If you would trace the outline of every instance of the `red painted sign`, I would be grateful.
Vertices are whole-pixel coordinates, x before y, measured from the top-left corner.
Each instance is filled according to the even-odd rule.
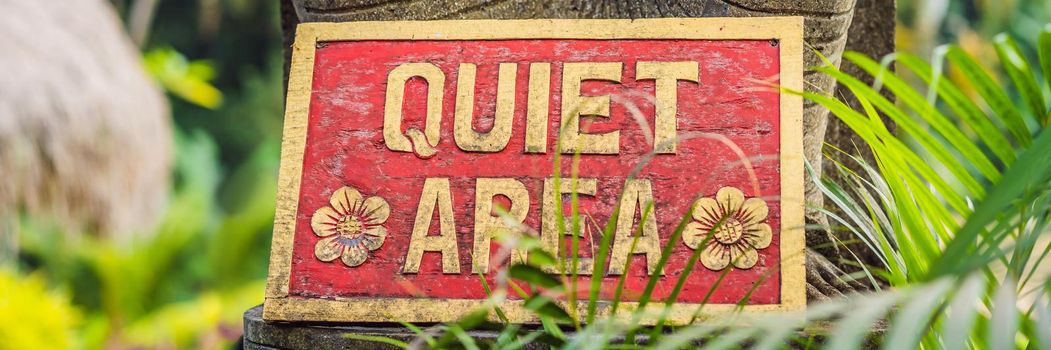
[[[297,44],[298,66],[309,82],[302,97],[291,86],[289,102],[304,101],[301,141],[285,143],[282,180],[299,181],[287,200],[295,212],[283,221],[281,207],[275,232],[276,273],[272,265],[270,299],[299,301],[332,300],[352,305],[355,300],[396,300],[394,307],[411,307],[413,300],[480,300],[486,297],[479,275],[491,282],[510,259],[493,235],[512,232],[535,235],[554,256],[569,257],[570,237],[556,229],[555,211],[571,216],[570,195],[576,190],[583,220],[578,249],[582,287],[592,278],[602,278],[602,298],[609,300],[619,277],[624,274],[626,301],[641,292],[651,275],[663,273],[653,298],[667,298],[695,249],[702,251],[677,300],[700,304],[723,272],[729,270],[708,301],[712,304],[736,304],[748,293],[747,305],[793,308],[786,293],[798,296],[796,266],[786,266],[787,254],[801,254],[801,226],[801,199],[801,168],[785,159],[799,159],[799,112],[786,109],[787,97],[773,87],[786,82],[785,67],[798,67],[796,43],[787,46],[782,35],[747,39],[626,36],[597,40],[582,25],[579,38],[554,38],[496,29],[492,40],[474,40],[452,21],[447,28],[425,28],[438,33],[422,40],[386,36],[351,40],[322,40],[330,31],[306,29],[310,46]],[[382,320],[399,315],[421,321],[447,318],[378,310],[355,312],[345,319],[337,313],[310,316],[291,308],[271,314],[282,319]],[[590,276],[603,229],[617,208],[609,261],[601,276]],[[664,271],[656,271],[658,260],[667,247],[673,247]],[[683,237],[669,245],[669,238],[685,217]],[[285,173],[289,162],[296,162],[292,180]],[[363,308],[377,308],[384,303],[356,303]],[[787,72],[795,84],[799,72]]]

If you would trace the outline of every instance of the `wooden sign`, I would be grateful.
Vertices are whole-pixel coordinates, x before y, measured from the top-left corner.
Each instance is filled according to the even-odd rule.
[[[701,252],[682,288],[670,319],[684,323],[707,297],[706,313],[728,312],[744,299],[746,311],[781,311],[805,308],[803,212],[802,107],[801,98],[778,91],[778,86],[802,90],[802,20],[798,17],[771,18],[608,20],[557,20],[313,23],[299,25],[290,73],[272,253],[264,316],[268,320],[441,322],[457,319],[487,298],[480,277],[492,283],[508,260],[523,261],[520,252],[501,255],[496,233],[514,231],[537,236],[545,250],[561,258],[572,255],[555,221],[559,210],[569,217],[572,192],[576,191],[582,223],[578,243],[580,286],[590,286],[590,278],[601,278],[602,299],[609,300],[620,276],[624,276],[625,310],[631,310],[649,278],[661,274],[653,299],[668,298],[694,251]],[[608,261],[591,277],[604,228],[617,208]],[[513,322],[535,321],[513,295],[502,307]],[[681,221],[686,224],[680,238],[669,242]],[[666,266],[658,272],[659,259],[670,248]]]

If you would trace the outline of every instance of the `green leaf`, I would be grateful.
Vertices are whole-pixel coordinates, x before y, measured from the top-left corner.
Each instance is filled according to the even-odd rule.
[[[1044,350],[1051,350],[1051,332],[1047,331],[1047,330],[1051,329],[1051,302],[1049,302],[1048,296],[1046,289],[1037,300],[1034,305],[1036,309],[1036,316],[1037,324],[1036,339],[1039,349]]]
[[[948,143],[965,157],[969,165],[973,166],[986,177],[994,182],[999,180],[1000,173],[975,144],[970,140],[938,110],[904,81],[888,71],[878,63],[860,53],[850,52],[844,54],[844,58],[854,63],[872,75],[881,77],[885,86],[889,89],[906,105],[915,111],[917,115],[930,124]],[[942,165],[947,167],[965,186],[979,197],[984,196],[983,189],[953,157],[925,130],[920,129],[913,119],[904,114],[892,104],[881,103],[887,100],[878,94],[872,95],[873,90],[862,85],[866,89],[851,89],[871,94],[867,98],[890,116],[923,145],[926,150],[936,156]],[[837,80],[857,80],[844,74],[838,74]]]
[[[549,297],[542,295],[535,295],[527,299],[525,306],[528,309],[533,311],[542,316],[551,318],[556,320],[568,322],[572,320],[568,313],[563,308],[558,305]]]
[[[416,337],[422,338],[429,346],[433,348],[437,346],[436,339],[429,333],[410,323],[403,321],[398,321],[398,323],[410,330],[418,336]]]
[[[934,155],[951,170],[966,187],[977,195],[983,195],[983,188],[963,167],[934,140],[926,137],[928,133],[923,130],[893,103],[865,84],[832,68],[824,67],[817,70],[832,74],[838,78],[844,78],[841,82],[851,90],[865,108],[869,118],[865,118],[848,107],[842,102],[827,96],[807,92],[803,96],[828,108],[870,145],[883,161],[904,163],[887,170],[902,172],[904,176],[909,176],[908,169],[913,169],[938,190],[955,210],[965,213],[969,212],[964,198],[940,175],[925,161],[892,134],[879,121],[879,115],[871,108],[870,101],[894,119],[913,129],[912,133],[921,137],[923,142]]]
[[[960,288],[948,307],[948,314],[944,319],[942,326],[942,333],[943,345],[945,349],[964,349],[974,326],[982,296],[986,285],[983,276],[976,274],[967,279]]]
[[[893,225],[890,220],[895,215],[885,213],[881,204],[891,209],[895,204],[889,198],[887,186],[883,177],[862,160],[854,156],[849,156],[865,173],[867,177],[854,173],[851,169],[832,158],[826,158],[834,162],[841,179],[849,179],[854,183],[853,196],[843,189],[835,182],[827,178],[815,182],[817,187],[849,218],[853,221],[853,225],[840,218],[838,214],[823,208],[819,209],[829,218],[840,223],[862,240],[871,251],[876,252],[884,267],[889,269],[888,281],[893,285],[900,285],[907,280],[907,269],[894,246]],[[863,269],[875,288],[879,290],[879,284],[872,275],[872,268],[862,265]],[[814,180],[819,178],[808,162],[805,168]],[[863,206],[854,200],[855,196],[860,199]]]
[[[1050,218],[1044,212],[1047,208],[1051,208],[1051,197],[1047,192],[1036,195],[1032,200],[1025,203],[1020,203],[1021,207],[1019,211],[1018,220],[1027,224],[1021,228],[1014,225],[1011,240],[1013,244],[1007,256],[1007,276],[1017,281],[1022,281],[1021,288],[1026,287],[1023,278],[1026,274],[1027,265],[1034,266],[1033,253],[1036,249],[1042,234]],[[1050,248],[1045,242],[1045,249]],[[1038,269],[1034,267],[1032,271]]]
[[[1004,90],[989,74],[984,67],[980,65],[960,47],[955,45],[946,46],[946,59],[957,67],[959,72],[971,82],[985,101],[997,114],[1004,123],[1021,146],[1028,146],[1031,142],[1031,136],[1025,121]]]
[[[478,274],[479,280],[483,287],[486,297],[492,299],[493,297],[492,291],[483,273],[479,272]],[[493,305],[493,308],[499,319],[504,323],[509,323],[509,319],[499,305]],[[500,292],[504,293],[507,291],[502,291]]]
[[[468,346],[457,331],[461,331],[473,329],[485,323],[488,318],[488,310],[485,308],[478,308],[459,318],[455,323],[449,324],[445,327],[446,331],[435,343],[432,347],[439,348],[447,348],[454,341],[460,341],[462,345]]]
[[[222,93],[207,81],[215,77],[214,69],[211,62],[205,60],[189,61],[180,53],[168,47],[151,50],[143,55],[143,62],[147,71],[169,92],[191,103],[210,109],[216,109],[222,102]]]
[[[891,293],[874,296],[873,298],[866,298],[865,303],[858,303],[857,307],[845,315],[844,318],[837,322],[836,327],[830,332],[831,336],[827,344],[826,348],[831,349],[854,349],[858,348],[870,333],[873,325],[879,318],[888,312],[895,304],[900,296],[898,294]]]
[[[1019,313],[1016,304],[1015,282],[1008,280],[999,286],[994,296],[992,304],[992,314],[987,335],[987,349],[1006,349],[1015,348],[1015,339],[1019,326]]]
[[[548,345],[552,348],[561,348],[566,343],[565,336],[555,325],[550,331],[540,332],[535,332],[540,335],[535,337],[534,336],[535,342]],[[542,321],[546,331],[550,322]]]
[[[806,98],[812,100],[828,108],[872,147],[880,163],[881,171],[905,181],[888,181],[894,197],[911,199],[897,201],[897,212],[903,215],[915,213],[911,220],[901,220],[902,224],[910,231],[919,233],[946,227],[952,223],[943,206],[930,204],[936,200],[925,185],[909,170],[909,164],[918,172],[925,174],[939,190],[944,191],[937,185],[939,179],[936,174],[924,173],[933,171],[924,161],[908,150],[902,142],[891,135],[885,128],[873,126],[874,122],[848,107],[842,102],[824,95],[813,93],[801,93]],[[927,268],[926,262],[937,256],[939,249],[931,234],[923,234],[907,235],[905,230],[898,228],[899,246],[906,250],[904,256],[913,259],[914,264],[909,265],[917,274],[922,274]],[[871,116],[877,116],[863,97],[858,98]],[[928,226],[926,222],[927,218],[938,218],[937,225]],[[915,205],[923,203],[923,211]],[[956,206],[966,207],[965,203],[957,203]],[[909,187],[920,189],[913,191]]]
[[[488,310],[485,308],[479,308],[463,316],[458,320],[457,319],[456,325],[465,330],[473,329],[487,322],[488,318]]]
[[[598,252],[595,256],[592,271],[592,276],[602,276],[604,275],[612,244],[615,226],[620,214],[620,206],[618,205],[613,207],[613,212],[603,229],[599,244],[599,248]],[[590,324],[594,322],[601,289],[602,289],[602,278],[592,278],[590,284],[589,296],[587,304],[586,323]],[[623,197],[623,189],[621,195]]]
[[[722,324],[708,323],[699,323],[683,329],[678,330],[677,332],[662,339],[653,349],[656,350],[665,350],[684,349],[689,347],[696,340],[714,333],[724,328]]]
[[[455,336],[457,340],[459,340],[461,345],[467,350],[480,350],[480,349],[472,337],[463,329],[459,327],[454,325],[454,326],[449,327],[449,332]]]
[[[928,323],[932,316],[941,309],[942,299],[954,284],[949,280],[939,280],[932,286],[921,291],[910,299],[891,321],[891,327],[886,336],[883,346],[886,350],[919,348],[919,341],[924,332],[929,329]]]
[[[1014,40],[1006,34],[998,34],[994,39],[994,45],[1002,66],[1013,82],[1018,92],[1021,96],[1023,100],[1028,106],[1033,115],[1043,126],[1047,126],[1047,120],[1043,120],[1047,110],[1042,92],[1033,75],[1033,72]]]
[[[1007,138],[996,126],[993,122],[978,106],[950,81],[940,76],[934,76],[931,66],[915,55],[899,53],[897,57],[902,66],[914,72],[928,84],[933,84],[937,80],[936,91],[946,104],[966,125],[972,129],[975,133],[1006,166],[1012,164],[1016,156],[1015,151]],[[935,50],[945,50],[944,46]]]
[[[648,282],[638,302],[638,308],[643,309],[647,305],[651,298],[654,290],[662,277],[663,272],[673,250],[681,242],[680,238],[685,227],[691,218],[690,215],[685,215],[681,220],[663,248],[662,253],[654,270],[654,273],[650,275]],[[638,236],[642,236],[643,224],[649,219],[650,215],[654,215],[654,203],[650,202],[645,205],[636,234]],[[627,275],[628,269],[624,269],[624,275]]]
[[[1039,33],[1037,48],[1040,64],[1047,86],[1051,89],[1051,23],[1044,26],[1040,34]],[[1046,118],[1044,125],[1048,124]],[[1051,118],[1051,113],[1047,116]]]
[[[510,267],[509,272],[509,277],[525,281],[531,285],[538,286],[545,288],[556,288],[562,286],[562,281],[556,276],[549,274],[534,266],[521,264],[517,264]]]
[[[728,330],[700,348],[704,350],[722,350],[736,348],[746,340],[753,336],[758,330],[758,329],[751,327],[732,327]]]
[[[542,332],[531,332],[524,335],[518,337],[515,341],[508,344],[502,348],[511,349],[520,349],[524,348],[528,345],[541,340],[540,338],[546,334]],[[544,344],[555,345],[550,343],[556,343],[557,345],[561,345],[562,341],[553,337],[549,337],[546,339],[548,342]]]
[[[986,226],[992,223],[1006,211],[1017,200],[1025,200],[1032,190],[1045,187],[1051,174],[1051,133],[1044,129],[1031,146],[1020,155],[1015,165],[1007,169],[1002,180],[991,188],[987,197],[977,205],[974,211],[946,248],[944,254],[933,264],[929,279],[952,274],[960,274],[984,265],[1004,253],[995,247],[1007,236],[1005,232],[994,232],[983,236]],[[993,247],[995,256],[975,255],[977,248],[974,242],[979,242],[979,237],[986,246]]]
[[[381,343],[391,345],[400,348],[405,349],[409,347],[409,344],[399,340],[388,337],[382,336],[374,336],[370,335],[356,334],[348,333],[343,335],[345,338],[350,339],[359,340],[376,343]]]
[[[545,250],[541,249],[536,249],[529,252],[527,258],[527,263],[532,266],[543,267],[555,266],[557,263],[557,259],[550,253]]]

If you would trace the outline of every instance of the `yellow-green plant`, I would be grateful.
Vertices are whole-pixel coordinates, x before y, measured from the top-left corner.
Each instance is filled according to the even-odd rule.
[[[64,349],[76,344],[75,331],[80,319],[80,312],[71,304],[66,293],[49,289],[40,275],[21,276],[9,269],[0,268],[0,349]]]
[[[206,60],[197,60],[191,61],[177,51],[169,47],[164,47],[151,50],[143,54],[143,61],[147,70],[158,82],[164,89],[189,102],[206,108],[213,109],[217,108],[221,105],[223,98],[222,92],[209,82],[215,77],[215,71],[211,62]]]
[[[244,311],[262,301],[263,281],[268,241],[274,208],[273,195],[276,182],[276,144],[265,144],[226,180],[237,182],[239,196],[229,195],[230,201],[226,207],[217,202],[217,189],[222,176],[213,140],[202,131],[176,135],[176,179],[172,199],[162,220],[153,233],[128,242],[115,242],[88,235],[72,240],[45,222],[25,220],[19,229],[22,240],[20,270],[34,273],[51,285],[61,286],[71,292],[72,302],[82,310],[84,321],[79,325],[80,347],[101,348],[107,345],[118,346],[196,348],[223,348],[233,341],[228,334],[217,336],[221,328],[236,328]],[[47,320],[47,314],[35,313],[25,317]]]

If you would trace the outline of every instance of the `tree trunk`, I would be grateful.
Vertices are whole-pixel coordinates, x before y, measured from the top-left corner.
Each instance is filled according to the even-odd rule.
[[[854,17],[847,37],[846,50],[859,52],[878,60],[884,56],[893,53],[895,48],[895,0],[857,0]],[[864,144],[850,128],[837,118],[831,117],[826,131],[825,142],[852,155],[858,156],[873,166],[875,162],[871,149]],[[879,259],[862,244],[849,246],[862,262],[871,265],[880,264]],[[873,77],[848,61],[842,64],[842,70],[868,84],[873,84]],[[855,260],[855,257],[848,252],[835,246],[820,250],[824,255],[834,260],[841,259]],[[837,152],[828,152],[828,156],[849,167],[856,173],[863,174],[863,169],[847,157]],[[848,89],[837,89],[837,96],[843,99],[855,110],[861,110],[861,106]],[[837,174],[835,162],[827,161],[823,163],[824,173],[836,183],[846,184]],[[832,234],[840,241],[855,240],[852,233],[841,230],[832,230]],[[884,116],[883,121],[893,132],[894,122]],[[893,96],[886,90],[882,90],[883,95],[893,101]]]
[[[838,65],[845,46],[850,40],[858,50],[866,51],[867,39],[860,36],[848,36],[855,13],[856,2],[872,18],[862,18],[866,28],[872,26],[884,31],[890,26],[889,36],[892,49],[894,2],[889,0],[793,0],[777,1],[755,0],[704,0],[682,1],[671,0],[605,1],[568,0],[562,1],[486,0],[407,1],[381,0],[282,0],[283,26],[285,33],[285,48],[291,47],[296,24],[304,22],[335,22],[393,20],[558,18],[565,19],[687,17],[743,17],[796,15],[805,17],[805,66],[815,66],[823,63],[815,50]],[[843,273],[821,255],[835,254],[835,250],[821,254],[808,252],[808,293],[811,299],[821,299],[855,289],[837,278]],[[826,138],[827,110],[807,100],[804,109],[804,154],[817,172],[821,171],[821,149]],[[805,72],[806,90],[833,93],[836,84],[830,77],[811,72]],[[832,239],[823,229],[807,231],[808,246],[831,246]],[[808,206],[821,207],[823,202],[821,193],[808,177],[806,184],[806,199]],[[849,145],[855,143],[853,134],[836,123],[832,139],[838,145]],[[818,211],[807,210],[807,223],[824,226],[825,220]],[[886,43],[878,42],[874,50],[879,51]],[[286,49],[286,69],[290,52]]]

